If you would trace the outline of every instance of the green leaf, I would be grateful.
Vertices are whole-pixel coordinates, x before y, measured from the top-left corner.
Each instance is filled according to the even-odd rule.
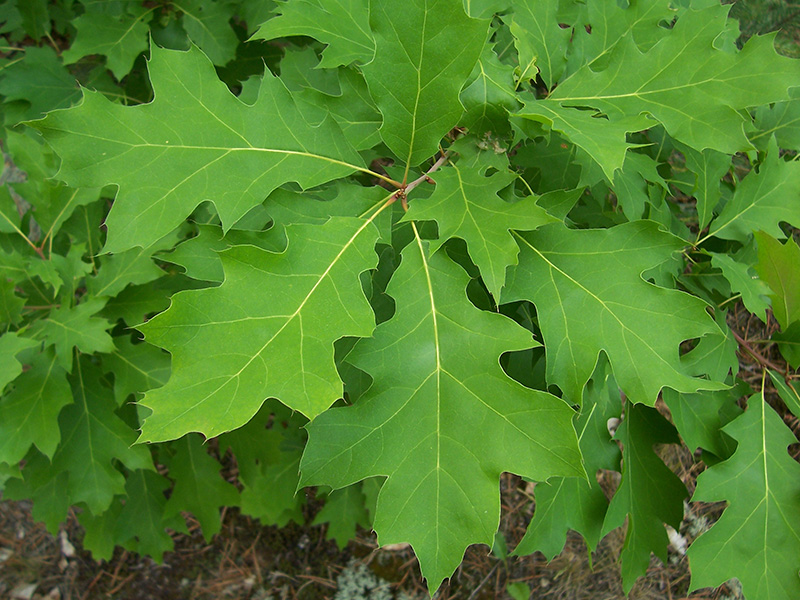
[[[800,102],[798,102],[796,87],[793,91],[793,99],[786,102],[778,102],[771,106],[761,107],[755,111],[755,126],[759,131],[755,134],[750,136],[750,140],[760,149],[765,149],[773,134],[780,148],[800,148]]]
[[[516,235],[520,246],[519,264],[510,273],[502,301],[529,300],[535,303],[547,351],[547,380],[559,386],[571,402],[579,402],[582,389],[595,367],[600,351],[607,353],[617,382],[630,400],[653,405],[661,388],[668,387],[687,393],[702,389],[723,389],[722,383],[691,377],[679,359],[678,348],[684,340],[720,332],[719,328],[705,311],[705,302],[678,291],[659,287],[644,280],[641,273],[670,261],[673,253],[682,250],[683,241],[660,230],[653,221],[636,221],[605,230],[570,230],[559,224],[545,226],[534,232]]]
[[[800,163],[784,161],[779,155],[778,149],[773,139],[770,143],[767,154],[758,171],[751,171],[736,188],[733,198],[726,203],[718,218],[712,221],[709,231],[709,235],[745,243],[752,234],[760,230],[774,237],[785,237],[779,226],[780,220],[800,225],[800,205],[785,200],[800,195]]]
[[[65,306],[52,310],[47,318],[36,322],[32,328],[34,335],[45,342],[46,346],[53,345],[60,365],[64,370],[71,371],[72,365],[73,348],[88,354],[99,352],[105,353],[114,351],[114,345],[111,337],[106,330],[110,328],[110,324],[104,319],[94,316],[103,309],[105,304],[103,300],[93,298],[74,307]]]
[[[101,384],[101,373],[87,361],[78,359],[76,372],[71,379],[74,402],[60,412],[59,421],[62,441],[52,458],[52,468],[55,473],[63,471],[69,474],[68,484],[62,491],[72,505],[84,501],[95,516],[108,509],[115,494],[124,493],[125,478],[115,466],[117,462],[132,470],[141,469],[154,469],[149,450],[143,446],[132,446],[136,438],[136,433],[113,412],[115,405],[109,389]]]
[[[515,39],[515,44],[519,55],[520,79],[534,79],[538,71],[549,90],[561,77],[566,69],[567,60],[566,55],[572,35],[571,29],[560,28],[557,16],[559,9],[559,0],[545,0],[534,3],[523,1],[514,2],[514,11],[510,26],[511,32]]]
[[[594,70],[600,70],[605,67],[616,44],[627,37],[632,37],[640,49],[644,50],[650,47],[655,41],[666,34],[667,30],[660,25],[664,22],[670,22],[675,16],[672,6],[668,2],[654,1],[638,1],[621,4],[613,0],[599,0],[576,6],[580,12],[574,20],[563,19],[573,23],[573,34],[569,71],[573,71],[585,64],[591,63]]]
[[[114,395],[118,405],[122,405],[132,393],[139,396],[145,391],[165,385],[170,375],[170,360],[168,355],[163,351],[149,344],[143,343],[132,344],[129,336],[114,338],[115,350],[112,354],[103,355],[103,368],[114,375]]]
[[[653,125],[645,116],[638,115],[610,120],[586,111],[580,111],[565,107],[559,102],[552,100],[534,100],[525,102],[524,107],[514,115],[524,119],[543,123],[551,129],[561,133],[574,144],[587,152],[594,161],[599,164],[609,181],[613,181],[615,171],[622,168],[626,155],[626,151],[635,146],[626,141],[627,133],[642,130]]]
[[[76,37],[69,49],[61,54],[65,64],[71,64],[88,55],[98,54],[106,56],[106,64],[119,81],[129,73],[137,56],[147,49],[149,26],[146,19],[152,15],[154,8],[146,8],[135,3],[127,3],[128,12],[118,15],[113,15],[103,10],[103,6],[98,3],[91,3],[86,6],[86,12],[72,22],[77,31]]]
[[[687,167],[697,176],[693,192],[696,199],[696,207],[698,215],[698,226],[701,230],[705,228],[713,217],[713,211],[721,198],[720,185],[720,180],[728,171],[731,167],[731,158],[726,154],[710,149],[704,149],[701,153],[688,146],[682,145],[680,150],[684,153]]]
[[[722,427],[730,421],[733,412],[734,417],[741,411],[735,403],[745,392],[746,386],[738,385],[729,390],[688,394],[681,394],[669,389],[664,389],[663,398],[670,411],[672,419],[686,446],[693,452],[699,448],[712,453],[721,459],[729,458],[732,449],[727,437],[721,434]]]
[[[800,364],[800,322],[796,322],[792,325],[788,327],[786,331],[773,334],[772,338],[777,344],[781,353],[788,363],[796,370]]]
[[[289,246],[284,254],[276,254],[251,246],[237,246],[221,255],[226,279],[220,287],[180,293],[173,297],[171,308],[141,327],[148,341],[166,348],[172,355],[173,374],[166,386],[147,393],[142,403],[155,411],[143,424],[141,441],[157,441],[179,437],[188,431],[199,431],[210,437],[243,425],[255,414],[266,398],[274,397],[310,418],[325,410],[342,395],[342,384],[335,368],[333,342],[344,335],[369,336],[374,326],[372,312],[357,282],[360,273],[376,266],[377,257],[372,250],[378,235],[370,220],[335,217],[322,226],[296,225],[288,228]]]
[[[502,64],[490,46],[486,46],[476,64],[470,77],[470,81],[461,92],[460,99],[466,110],[459,123],[475,132],[493,132],[498,135],[504,135],[511,131],[507,115],[519,109],[520,104],[514,91],[514,67]]]
[[[22,473],[24,479],[13,478],[7,481],[3,490],[3,499],[20,500],[33,499],[33,505],[31,513],[35,520],[44,522],[49,532],[54,535],[59,531],[60,525],[66,520],[70,503],[70,497],[65,491],[68,486],[69,477],[67,473],[53,468],[46,457],[39,453],[34,453],[26,459],[25,467]]]
[[[686,10],[669,32],[646,52],[641,52],[630,33],[615,45],[605,69],[596,72],[588,64],[560,83],[549,98],[565,107],[592,107],[607,115],[608,123],[646,113],[662,124],[672,137],[699,150],[710,148],[730,154],[751,148],[743,129],[745,120],[740,111],[748,107],[788,99],[788,88],[800,84],[800,64],[776,54],[771,36],[752,37],[740,52],[730,52],[717,49],[714,42],[726,26],[728,8],[718,5],[696,12]]]
[[[784,332],[791,324],[800,320],[800,248],[791,236],[784,244],[762,232],[756,232],[755,236],[758,247],[758,263],[756,267],[759,276],[769,287],[773,291],[770,295],[773,313]]]
[[[355,535],[358,527],[368,528],[372,525],[365,505],[365,497],[360,484],[355,484],[331,492],[326,498],[324,507],[318,512],[311,525],[328,524],[325,537],[336,541],[337,546],[342,550]]]
[[[666,523],[677,529],[683,517],[683,504],[688,494],[684,484],[662,461],[654,451],[654,444],[680,443],[674,427],[655,409],[627,402],[625,416],[614,437],[623,444],[623,463],[621,484],[610,503],[603,527],[604,534],[625,523],[627,517],[627,531],[621,557],[623,586],[626,595],[631,589],[636,579],[646,573],[651,553],[655,553],[663,562],[667,561],[668,537],[662,523]]]
[[[5,103],[18,101],[19,107],[12,112],[12,121],[21,121],[27,119],[40,118],[45,112],[60,108],[66,108],[80,99],[80,91],[73,76],[65,69],[53,50],[48,46],[39,47],[27,46],[24,59],[7,66],[2,71],[0,77],[0,94],[5,95]]]
[[[32,444],[36,446],[46,457],[52,458],[61,438],[58,421],[58,417],[62,408],[74,401],[66,376],[65,370],[60,366],[56,356],[51,350],[34,355],[30,360],[29,368],[15,379],[13,387],[9,393],[0,398],[0,461],[12,465],[16,464],[25,457]],[[0,340],[0,346],[9,345],[3,341],[7,339],[23,342],[23,338],[14,338],[14,334],[6,333]],[[9,363],[19,365],[14,358]]]
[[[346,66],[354,62],[366,63],[371,60],[375,52],[375,45],[369,25],[369,0],[346,0],[339,2],[326,2],[322,0],[286,0],[279,3],[277,9],[278,15],[264,23],[251,38],[269,40],[281,37],[303,35],[312,37],[328,45],[323,52],[319,68],[334,68],[338,66]]]
[[[375,38],[376,50],[374,59],[362,68],[371,94],[384,118],[380,133],[384,142],[406,166],[406,171],[436,153],[441,138],[456,124],[463,111],[458,95],[482,52],[488,29],[488,21],[468,17],[460,0],[410,0],[399,12],[394,0],[370,0],[370,22]]]
[[[589,479],[571,478],[552,478],[546,482],[538,483],[535,488],[536,506],[532,520],[524,536],[514,551],[515,555],[527,555],[540,550],[549,561],[562,550],[567,539],[567,533],[570,529],[579,532],[585,540],[590,553],[594,551],[602,536],[602,527],[608,507],[608,501],[597,480],[599,470],[619,470],[621,455],[618,447],[612,440],[608,427],[609,419],[620,417],[622,406],[619,389],[614,380],[607,361],[602,360],[585,390],[582,410],[576,421],[580,447]]]
[[[800,395],[791,383],[791,380],[786,380],[773,370],[768,370],[771,379],[781,398],[789,409],[796,417],[800,418]]]
[[[800,580],[797,573],[797,558],[800,553],[800,465],[787,453],[787,446],[798,441],[767,403],[762,393],[751,396],[745,413],[727,425],[723,431],[738,441],[738,447],[731,458],[706,470],[699,477],[692,501],[710,502],[726,500],[729,504],[722,516],[712,528],[693,542],[688,552],[692,576],[691,589],[718,586],[732,577],[738,578],[747,597],[769,600],[790,600],[800,596]]]
[[[126,501],[117,518],[114,529],[114,536],[119,544],[135,539],[137,543],[135,547],[136,551],[153,557],[156,561],[161,562],[164,552],[173,550],[173,542],[165,527],[186,531],[185,524],[181,516],[165,515],[165,508],[167,501],[163,492],[169,488],[169,480],[150,470],[139,469],[130,474],[126,480],[125,489],[127,496]]]
[[[741,295],[742,301],[748,310],[760,318],[763,322],[767,322],[766,311],[770,306],[768,300],[769,288],[765,282],[757,276],[752,265],[737,261],[734,257],[727,254],[711,253],[711,264],[721,270],[725,278],[730,284],[732,291]]]
[[[24,299],[15,294],[15,283],[4,278],[0,280],[0,323],[10,324],[13,325],[18,323],[21,319],[22,310],[26,303]]]
[[[507,267],[516,263],[519,250],[510,230],[533,230],[540,226],[557,220],[536,204],[537,197],[530,196],[513,203],[507,202],[498,196],[498,192],[514,182],[518,176],[510,171],[497,171],[487,176],[487,171],[491,166],[483,156],[488,150],[467,155],[457,162],[437,172],[435,191],[427,198],[414,199],[404,220],[433,220],[439,222],[439,239],[431,243],[431,252],[438,250],[444,242],[453,237],[458,237],[466,241],[471,258],[479,268],[485,284],[495,298],[499,298],[501,289],[504,285]]]
[[[28,35],[37,41],[50,32],[50,18],[47,0],[16,0],[17,9],[22,17],[22,25]]]
[[[373,385],[353,407],[327,410],[308,425],[309,441],[301,463],[302,485],[326,484],[338,489],[374,475],[389,476],[381,489],[374,524],[381,545],[408,541],[413,546],[432,593],[456,567],[470,543],[491,544],[499,523],[498,477],[504,470],[542,481],[551,476],[583,476],[569,406],[553,396],[521,386],[503,373],[498,360],[502,353],[534,346],[530,334],[503,316],[478,310],[466,298],[467,275],[441,252],[430,256],[418,236],[403,252],[403,259],[386,292],[395,299],[397,311],[393,318],[377,327],[374,337],[357,343],[347,360],[373,377]],[[482,437],[480,452],[470,450],[477,434]]]
[[[32,123],[63,159],[59,176],[75,187],[117,184],[120,190],[106,222],[110,234],[104,251],[120,252],[135,246],[148,247],[174,229],[205,199],[213,201],[226,231],[280,184],[294,180],[304,187],[312,187],[360,169],[361,159],[343,137],[337,125],[329,120],[314,128],[305,122],[279,78],[267,78],[261,85],[257,103],[249,107],[238,100],[217,77],[210,62],[196,47],[184,53],[153,47],[148,65],[155,94],[153,103],[131,107],[112,104],[99,93],[85,90],[83,103],[72,110],[52,113],[44,120]],[[149,171],[156,160],[160,166],[159,177],[154,179]],[[173,111],[179,111],[182,117],[176,122]],[[187,81],[196,81],[190,90]]]
[[[201,48],[205,54],[214,64],[223,66],[235,57],[238,39],[228,22],[233,16],[233,7],[230,0],[181,0],[174,5],[183,13],[182,24],[191,40]]]
[[[204,537],[207,541],[221,530],[220,507],[237,505],[239,494],[236,488],[222,478],[219,473],[222,466],[208,454],[199,435],[190,434],[175,443],[178,451],[166,461],[169,468],[169,477],[175,481],[175,485],[163,511],[164,520],[174,516],[180,517],[181,511],[187,511],[194,515],[202,527]]]
[[[283,526],[291,520],[303,523],[302,496],[297,494],[299,478],[299,465],[306,432],[301,428],[307,421],[300,415],[291,411],[276,400],[270,399],[265,402],[258,413],[245,426],[225,434],[218,439],[220,448],[230,448],[236,458],[242,490],[240,500],[240,508],[243,513],[258,519],[264,524]]]
[[[0,337],[0,394],[9,382],[13,381],[16,377],[22,373],[23,368],[17,357],[20,352],[38,345],[37,341],[32,339],[18,336],[16,332],[7,332]]]

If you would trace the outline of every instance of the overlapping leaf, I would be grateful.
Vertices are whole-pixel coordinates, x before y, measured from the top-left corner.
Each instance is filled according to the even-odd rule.
[[[526,331],[500,315],[479,311],[466,298],[467,275],[441,252],[429,256],[424,244],[418,237],[403,251],[403,259],[386,292],[396,301],[396,316],[377,327],[374,337],[359,343],[347,359],[373,377],[373,385],[353,407],[327,410],[309,425],[309,440],[301,465],[303,485],[326,484],[337,489],[374,475],[388,476],[380,492],[374,523],[381,544],[410,541],[419,559],[431,593],[454,571],[469,543],[491,544],[499,521],[498,475],[505,470],[540,480],[553,476],[583,476],[572,420],[572,411],[564,402],[548,394],[525,388],[506,376],[498,362],[503,352],[528,348],[534,343]],[[473,445],[480,435],[480,448]]]
[[[23,459],[33,443],[47,458],[52,458],[61,438],[58,422],[58,416],[62,408],[72,402],[72,393],[66,377],[66,371],[59,365],[55,353],[49,351],[33,356],[29,369],[15,380],[13,390],[0,399],[0,461],[10,465],[16,464]],[[14,334],[5,334],[0,339],[0,347],[8,346],[8,342],[14,340]],[[21,342],[32,341],[16,338]]]
[[[513,552],[518,555],[531,554],[535,551],[540,551],[550,560],[564,548],[569,529],[579,532],[585,540],[590,552],[594,551],[602,536],[603,524],[608,506],[608,501],[596,478],[600,469],[619,471],[621,455],[618,447],[612,440],[608,428],[609,419],[618,418],[621,412],[620,392],[611,374],[607,361],[603,360],[587,385],[581,413],[576,420],[579,442],[589,480],[577,478],[552,478],[549,482],[536,484],[535,493],[536,504],[533,518],[523,538]]]
[[[436,251],[448,238],[459,237],[466,241],[471,258],[479,268],[485,284],[495,298],[499,298],[501,289],[505,282],[506,268],[515,263],[519,249],[509,229],[530,230],[557,220],[536,204],[536,197],[530,196],[513,203],[506,202],[496,194],[511,183],[518,177],[509,171],[497,171],[487,176],[486,172],[490,165],[477,151],[450,166],[436,173],[436,189],[430,197],[413,200],[405,219],[436,220],[439,225],[439,240],[432,243],[431,251]]]
[[[129,107],[112,104],[100,94],[85,90],[83,103],[72,110],[50,113],[46,119],[33,123],[63,159],[59,176],[74,186],[99,186],[113,183],[119,186],[118,197],[106,221],[110,233],[105,250],[117,253],[135,246],[147,247],[174,229],[204,199],[213,201],[226,230],[278,186],[292,180],[307,188],[352,173],[362,161],[336,125],[328,120],[315,127],[308,124],[296,108],[290,94],[277,78],[264,79],[256,103],[250,107],[237,100],[217,77],[210,62],[196,47],[185,53],[152,48],[149,69],[156,99],[148,105]]]
[[[779,226],[781,220],[800,225],[800,203],[796,200],[800,195],[800,162],[787,162],[780,158],[777,146],[774,140],[770,143],[766,156],[757,172],[753,171],[748,174],[737,187],[732,199],[728,201],[719,215],[711,224],[709,234],[720,238],[734,240],[745,243],[753,233],[760,230],[776,238],[785,237]]]
[[[70,48],[61,55],[66,64],[71,64],[88,55],[97,54],[106,56],[106,64],[117,79],[121,79],[129,73],[137,56],[147,49],[148,19],[152,17],[153,8],[147,8],[136,3],[127,3],[128,12],[118,15],[109,14],[100,3],[91,3],[86,6],[86,12],[75,20],[73,24],[77,31],[76,37]]]
[[[534,232],[518,234],[520,247],[519,264],[510,273],[503,301],[529,300],[535,303],[546,347],[548,381],[557,384],[571,401],[579,403],[582,389],[594,369],[600,350],[608,355],[617,382],[631,400],[653,405],[662,386],[686,392],[702,389],[722,389],[723,384],[691,377],[680,362],[678,348],[683,340],[720,332],[706,312],[704,302],[675,290],[658,287],[643,280],[642,273],[671,260],[671,255],[683,247],[681,240],[658,229],[653,221],[636,221],[605,230],[569,230],[561,224],[546,225]]]
[[[193,430],[211,437],[245,424],[267,398],[274,397],[311,418],[327,408],[342,395],[342,385],[335,368],[333,342],[343,336],[369,336],[374,326],[373,314],[358,284],[360,273],[374,267],[378,261],[373,249],[378,234],[371,220],[337,217],[320,226],[296,225],[288,228],[289,245],[285,253],[274,253],[252,246],[236,246],[221,255],[226,279],[220,287],[175,294],[170,309],[141,327],[148,342],[165,347],[172,355],[173,374],[166,386],[147,393],[142,403],[155,411],[143,423],[141,440],[158,441],[179,437]]]

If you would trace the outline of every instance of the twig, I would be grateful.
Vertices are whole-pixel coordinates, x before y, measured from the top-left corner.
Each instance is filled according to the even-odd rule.
[[[445,153],[439,158],[427,172],[406,186],[404,192],[406,194],[422,183],[424,181],[431,181],[429,175],[437,170],[449,160],[450,153]]]
[[[784,369],[777,365],[767,358],[763,356],[749,345],[747,341],[734,331],[730,330],[739,345],[761,364],[766,366],[780,373],[783,373]]]
[[[473,591],[470,595],[467,600],[474,600],[474,599],[480,590],[494,573],[497,569],[501,563],[498,560],[489,572],[481,581],[478,585]]]

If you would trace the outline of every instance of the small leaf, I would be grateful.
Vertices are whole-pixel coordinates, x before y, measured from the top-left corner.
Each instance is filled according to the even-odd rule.
[[[501,289],[504,285],[507,267],[516,263],[519,249],[511,233],[511,229],[528,231],[557,220],[536,204],[537,197],[531,195],[512,204],[498,197],[498,192],[515,181],[518,176],[508,170],[495,172],[487,176],[486,172],[490,165],[483,156],[488,151],[468,154],[456,163],[442,169],[435,174],[436,188],[431,196],[412,200],[404,220],[433,220],[439,222],[439,240],[431,243],[431,252],[435,252],[444,242],[452,237],[459,237],[466,241],[471,258],[479,268],[486,286],[495,298],[499,298]]]
[[[325,504],[315,517],[312,525],[328,524],[325,538],[335,540],[340,550],[344,549],[350,540],[355,538],[357,527],[369,528],[371,524],[365,505],[365,497],[359,484],[355,484],[333,491],[325,498]]]
[[[94,298],[74,307],[65,306],[52,310],[46,319],[38,321],[32,329],[35,336],[44,341],[46,346],[53,345],[60,365],[64,370],[71,371],[73,354],[72,350],[75,346],[82,352],[89,354],[96,352],[111,352],[114,348],[112,339],[106,330],[110,328],[110,324],[105,320],[94,316],[103,309],[105,302]]]
[[[758,262],[756,269],[760,277],[769,287],[773,291],[770,295],[773,313],[784,332],[791,324],[800,320],[800,248],[791,236],[784,245],[763,232],[756,232],[755,236],[758,247]]]
[[[103,10],[102,4],[90,3],[85,6],[86,12],[72,22],[77,31],[76,37],[69,49],[61,54],[65,64],[71,64],[88,55],[98,54],[106,56],[106,64],[119,81],[129,73],[137,56],[147,49],[149,27],[147,21],[152,15],[154,9],[138,6],[134,3],[127,3],[128,12],[118,15],[113,15]]]
[[[797,558],[800,553],[800,466],[787,452],[787,446],[797,443],[797,439],[765,401],[763,388],[761,393],[751,396],[745,413],[724,427],[723,431],[738,441],[739,445],[731,458],[708,469],[700,474],[692,501],[708,502],[727,500],[728,507],[714,526],[694,541],[688,551],[692,576],[690,589],[718,586],[733,577],[738,578],[747,597],[769,600],[792,600],[800,596],[800,580],[797,573]]]
[[[515,2],[514,11],[510,26],[511,32],[515,39],[515,44],[519,55],[520,79],[534,79],[538,71],[549,90],[561,77],[565,70],[567,62],[566,56],[572,34],[570,28],[560,28],[558,18],[559,0],[544,0],[534,4],[529,2]]]
[[[688,494],[684,484],[662,461],[654,451],[654,444],[679,443],[679,438],[673,426],[661,416],[656,409],[627,402],[625,416],[614,437],[623,443],[623,463],[621,484],[610,503],[603,527],[604,534],[623,524],[627,518],[627,532],[621,556],[623,587],[626,594],[631,590],[636,579],[646,573],[651,553],[655,553],[662,561],[667,562],[668,537],[662,523],[666,523],[677,529],[683,517],[683,503]]]
[[[63,471],[69,474],[68,484],[62,491],[71,505],[84,501],[95,515],[102,513],[110,506],[114,495],[124,493],[125,478],[114,464],[118,462],[130,470],[143,469],[154,470],[149,450],[143,446],[132,446],[136,438],[136,433],[113,412],[116,407],[108,389],[101,384],[101,375],[94,366],[84,360],[78,360],[76,372],[71,378],[74,402],[60,412],[59,421],[62,441],[52,458],[52,468],[55,473]]]
[[[163,518],[180,517],[181,511],[188,511],[197,519],[201,526],[205,540],[208,541],[221,530],[220,507],[238,505],[239,492],[220,476],[221,465],[209,455],[198,434],[190,434],[173,444],[177,449],[176,453],[166,461],[169,471],[169,477],[176,482],[169,498],[163,508]]]
[[[16,464],[25,457],[32,444],[36,446],[46,457],[52,458],[61,438],[58,422],[58,418],[62,408],[72,402],[73,398],[65,371],[60,365],[55,354],[51,350],[43,353],[34,355],[30,362],[29,369],[15,379],[13,389],[0,399],[0,461],[12,465]],[[8,333],[0,338],[0,347],[7,345],[6,339],[22,342],[32,342],[23,338],[14,338],[14,334]],[[10,363],[20,365],[13,358]],[[25,346],[19,343],[18,348]]]
[[[767,154],[758,171],[751,171],[736,188],[733,198],[728,201],[717,218],[711,223],[709,234],[717,237],[746,243],[752,234],[760,230],[774,237],[785,237],[779,226],[780,220],[800,225],[800,204],[796,202],[787,202],[786,198],[795,198],[800,196],[800,163],[784,161],[779,155],[774,139],[770,142]]]
[[[223,66],[235,57],[238,38],[229,24],[229,20],[234,16],[234,8],[229,0],[181,0],[179,7],[183,15],[182,23],[184,28],[192,41],[197,44],[215,65]]]

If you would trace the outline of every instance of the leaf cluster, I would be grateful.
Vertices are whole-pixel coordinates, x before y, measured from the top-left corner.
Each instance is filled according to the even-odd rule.
[[[769,385],[780,393],[780,410],[800,417],[796,370],[800,364],[800,165],[795,159],[800,145],[800,62],[776,53],[773,36],[753,36],[742,45],[728,7],[711,0],[576,1],[572,0],[280,0],[20,0],[2,5],[0,91],[4,161],[0,192],[0,485],[6,498],[32,498],[35,516],[55,530],[73,505],[87,533],[83,544],[102,559],[119,545],[160,559],[191,512],[208,538],[220,530],[219,508],[231,505],[271,525],[303,520],[301,486],[316,486],[328,501],[315,520],[344,545],[358,526],[376,529],[379,544],[411,543],[432,594],[455,571],[468,544],[493,544],[500,520],[499,477],[505,471],[536,482],[536,512],[515,553],[558,554],[571,528],[593,549],[612,528],[627,526],[621,569],[626,591],[646,570],[652,553],[667,560],[666,524],[678,529],[689,494],[685,485],[661,460],[657,445],[684,443],[707,465],[691,500],[729,502],[721,520],[689,547],[694,589],[738,578],[748,599],[797,598],[800,525],[797,463],[786,448],[797,440],[766,399]],[[781,364],[769,360],[728,327],[728,311],[738,304],[765,323]],[[763,362],[761,389],[753,392],[739,375],[737,345]],[[622,474],[610,502],[596,477],[604,470]]]

